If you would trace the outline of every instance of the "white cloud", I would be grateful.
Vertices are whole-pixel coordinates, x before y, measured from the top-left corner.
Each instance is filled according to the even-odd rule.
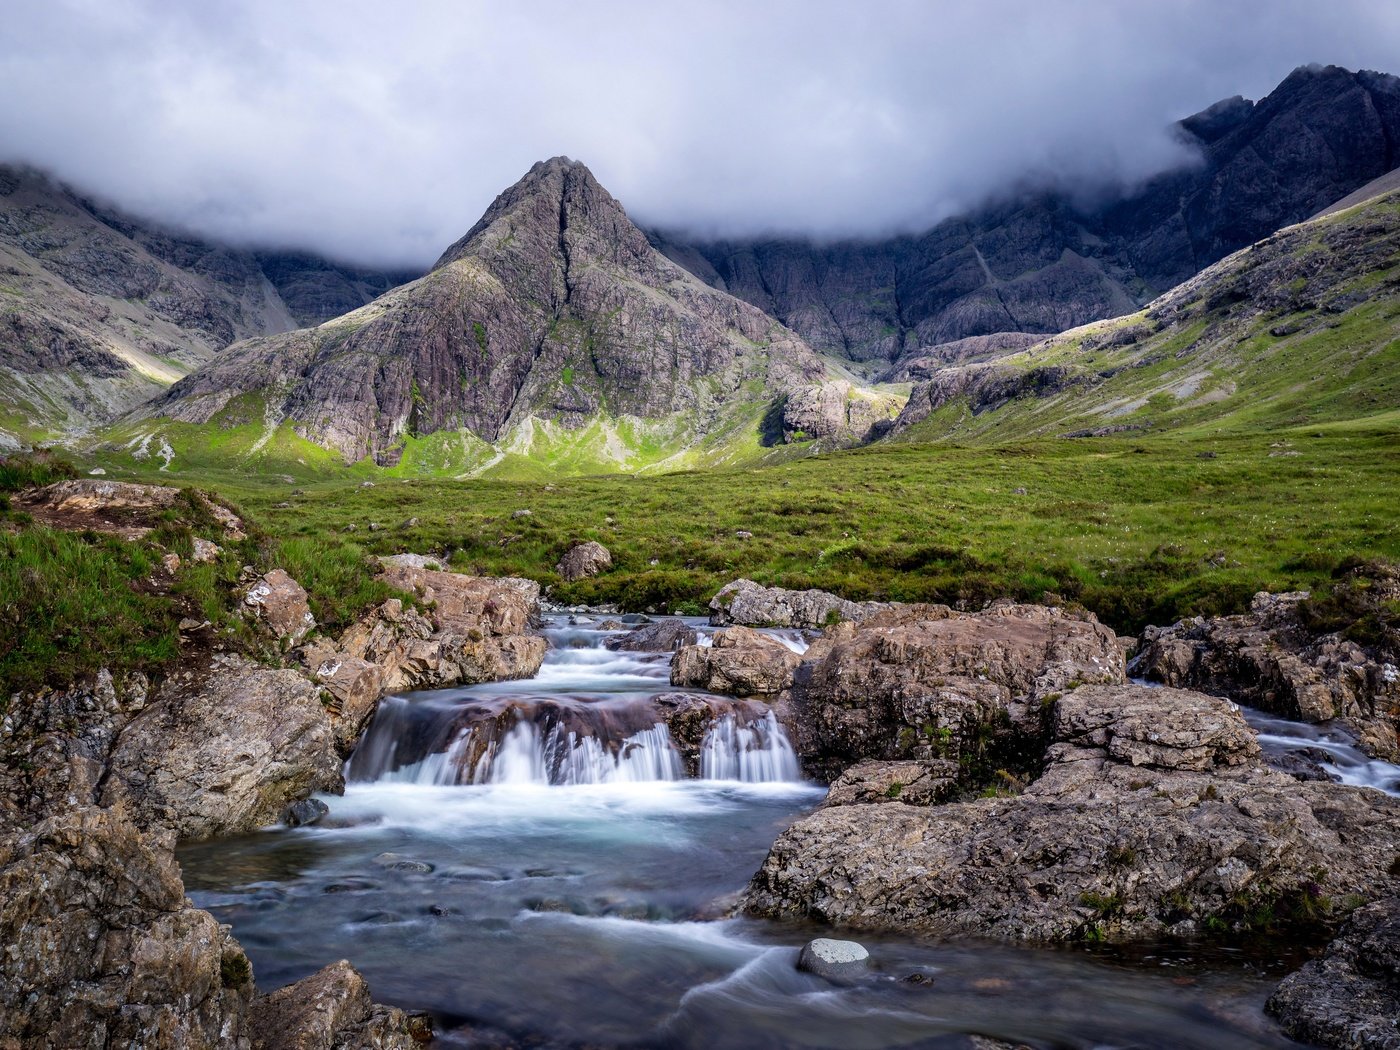
[[[1377,68],[1400,67],[1400,16],[1388,2],[1205,2],[1131,4],[1109,0],[935,3],[930,0],[641,2],[409,3],[351,2],[91,0],[9,0],[0,29],[0,155],[46,167],[129,208],[237,241],[298,245],[365,262],[426,264],[473,223],[494,196],[538,159],[562,153],[584,160],[639,220],[730,235],[774,230],[832,237],[921,228],[1032,175],[1077,182],[1130,182],[1184,159],[1165,127],[1222,96],[1264,94],[1294,66],[1313,61]]]

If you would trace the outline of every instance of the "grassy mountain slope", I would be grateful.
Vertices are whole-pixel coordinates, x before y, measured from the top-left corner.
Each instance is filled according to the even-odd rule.
[[[1392,193],[1287,229],[1221,261],[1134,314],[1083,326],[991,363],[942,370],[915,388],[896,428],[903,439],[986,443],[1129,432],[1204,437],[1233,433],[1265,433],[1292,427],[1349,428],[1363,420],[1373,427],[1400,424],[1400,194]]]

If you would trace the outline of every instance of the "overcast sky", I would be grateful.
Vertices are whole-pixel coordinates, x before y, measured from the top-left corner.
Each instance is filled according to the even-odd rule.
[[[584,160],[638,221],[711,233],[789,232],[825,237],[920,229],[1029,177],[1121,185],[1188,159],[1165,131],[1169,123],[1229,94],[1260,98],[1299,63],[1319,62],[1400,72],[1400,5],[1391,1],[1227,2],[1220,0],[966,2],[719,0],[429,2],[249,0],[4,0],[0,29],[0,159],[28,161],[135,211],[238,242],[302,246],[365,263],[427,265],[534,161],[560,153]]]

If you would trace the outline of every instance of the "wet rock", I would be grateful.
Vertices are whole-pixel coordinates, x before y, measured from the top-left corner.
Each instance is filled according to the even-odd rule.
[[[826,806],[798,822],[781,835],[745,894],[744,908],[752,914],[817,920],[852,928],[975,934],[1055,942],[1083,938],[1123,941],[1248,927],[1257,914],[1305,925],[1347,895],[1371,896],[1388,884],[1400,844],[1400,799],[1328,783],[1300,782],[1265,767],[1240,713],[1227,701],[1195,692],[1127,686],[1096,686],[1078,689],[1052,702],[1052,738],[1042,757],[1044,771],[1019,796],[982,798],[921,808],[899,805]]]
[[[1266,1007],[1289,1035],[1303,1043],[1324,1047],[1393,1050],[1400,1047],[1400,898],[1390,897],[1357,910],[1322,956],[1285,978],[1269,1000]]]
[[[138,1046],[166,1050],[237,1046],[244,1037],[245,1018],[253,992],[251,968],[237,941],[209,913],[193,908],[185,898],[179,868],[167,848],[112,811],[88,807],[51,816],[28,829],[0,832],[0,942],[11,947],[0,954],[0,1046]]]
[[[594,541],[586,541],[572,545],[556,565],[556,570],[566,582],[574,582],[578,580],[595,576],[612,566],[611,553],[601,544]]]
[[[736,624],[757,627],[818,628],[842,621],[858,621],[889,607],[888,603],[850,601],[820,590],[796,591],[773,587],[764,587],[750,580],[738,579],[726,585],[709,602],[711,624],[719,625]]]
[[[111,753],[101,800],[104,805],[123,804],[140,826],[167,829],[181,838],[195,839],[250,830],[276,821],[287,805],[317,791],[341,788],[340,759],[335,749],[331,723],[315,686],[293,670],[263,668],[242,658],[220,658],[200,681],[170,680],[156,699],[123,729]]]
[[[793,680],[793,673],[802,661],[800,657],[781,642],[746,627],[733,627],[715,632],[711,646],[688,645],[678,650],[672,662],[671,684],[742,696],[774,695],[789,687]]]
[[[315,626],[315,620],[310,610],[307,592],[283,569],[274,569],[261,577],[250,586],[243,599],[244,603],[277,639],[296,644]]]
[[[990,759],[1003,744],[1012,752],[1000,757],[1001,764],[1024,765],[1035,756],[1015,753],[1030,748],[1038,755],[1044,705],[1074,685],[1093,682],[1114,683],[1125,681],[1125,660],[1114,633],[1089,615],[1076,615],[1059,608],[999,602],[978,613],[959,613],[942,606],[904,606],[878,612],[858,623],[844,623],[827,630],[802,656],[803,666],[790,695],[794,707],[795,745],[814,770],[833,776],[850,763],[865,760]]]
[[[842,982],[857,979],[867,973],[869,968],[869,952],[860,944],[853,941],[818,938],[807,943],[801,950],[798,961],[798,969],[833,981]]]
[[[340,652],[330,644],[314,647],[305,657],[314,678],[327,692],[330,701],[325,705],[332,719],[337,751],[347,758],[362,734],[384,691],[384,672],[379,664]]]
[[[290,827],[297,827],[313,825],[321,821],[330,811],[328,805],[319,799],[309,798],[294,803],[286,808],[283,813],[282,820],[283,824]]]
[[[432,864],[391,852],[385,852],[373,857],[373,863],[388,870],[423,873],[431,873],[434,869]]]
[[[669,618],[638,627],[621,636],[607,639],[604,643],[609,650],[660,653],[669,652],[697,643],[697,632],[682,620],[675,618]],[[600,626],[606,629],[606,623]]]
[[[344,959],[294,983],[256,1000],[251,1008],[249,1029],[254,1050],[410,1050],[417,1047],[423,1035],[421,1017],[411,1022],[401,1009],[374,1004],[364,978]]]
[[[1321,722],[1336,718],[1344,720],[1358,736],[1358,745],[1370,754],[1393,761],[1400,758],[1400,669],[1379,653],[1370,651],[1339,633],[1318,634],[1309,630],[1301,614],[1308,592],[1277,594],[1262,592],[1255,596],[1249,613],[1237,616],[1190,619],[1165,628],[1150,627],[1144,632],[1142,653],[1136,667],[1139,673],[1169,684],[1229,695],[1239,702],[1302,721]],[[1372,580],[1373,601],[1400,600],[1400,579]]]

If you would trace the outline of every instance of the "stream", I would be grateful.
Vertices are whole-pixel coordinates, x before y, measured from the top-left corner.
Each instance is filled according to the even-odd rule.
[[[1263,1000],[1300,957],[1177,946],[1123,952],[1033,949],[978,942],[861,935],[875,962],[871,979],[842,988],[795,969],[799,947],[822,929],[724,917],[782,828],[820,803],[825,788],[802,781],[782,728],[757,705],[699,694],[713,711],[697,753],[683,753],[669,738],[656,696],[678,696],[668,685],[669,654],[613,652],[603,646],[610,633],[560,614],[546,621],[550,652],[536,679],[386,698],[348,767],[345,796],[325,796],[331,816],[311,828],[282,828],[184,847],[178,853],[190,898],[234,928],[264,993],[345,957],[364,973],[377,1000],[435,1015],[438,1047],[967,1047],[970,1033],[1043,1047],[1294,1047],[1262,1012]],[[1266,746],[1316,747],[1338,769],[1380,787],[1400,769],[1373,769],[1327,733],[1274,720],[1261,728]],[[771,632],[796,650],[806,645],[797,632]]]

